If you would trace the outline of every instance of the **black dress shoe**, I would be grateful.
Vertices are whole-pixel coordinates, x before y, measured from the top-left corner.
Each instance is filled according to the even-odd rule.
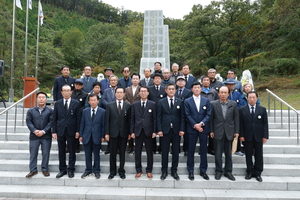
[[[129,154],[133,153],[133,150],[128,150],[127,153]]]
[[[109,154],[110,152],[111,151],[107,150],[106,149],[105,154]]]
[[[188,156],[188,152],[184,152],[184,156]]]
[[[75,177],[74,176],[74,172],[70,172],[69,170],[68,175],[68,177],[71,178]]]
[[[80,153],[80,149],[76,149],[75,152],[76,153]]]
[[[127,176],[123,173],[119,174],[119,175],[121,179],[125,179],[126,177]]]
[[[108,179],[113,179],[115,175],[116,174],[109,174]]]
[[[101,173],[93,173],[95,174],[95,178],[98,179],[99,179],[101,175],[99,174]]]
[[[205,173],[207,172],[200,172],[200,176],[202,176],[205,180],[209,180],[209,178],[207,174]]]
[[[165,180],[167,176],[167,173],[162,173],[162,175],[160,177],[161,180]]]
[[[222,173],[218,172],[216,172],[215,177],[216,180],[220,180],[222,175]]]
[[[81,177],[83,179],[84,179],[91,175],[93,173],[84,172]]]
[[[180,180],[180,179],[177,173],[175,172],[170,174],[172,175],[171,176],[176,180]]]
[[[67,174],[67,172],[66,171],[63,171],[59,172],[56,176],[56,178],[60,178]]]
[[[235,181],[235,177],[230,173],[227,173],[223,175],[229,179],[229,180],[234,181]]]
[[[260,175],[256,175],[255,177],[258,182],[262,182],[262,179]]]
[[[252,177],[252,173],[247,173],[247,175],[245,177],[246,180],[250,180]]]
[[[189,178],[190,180],[194,180],[194,174],[193,173],[189,173],[188,179]]]
[[[215,155],[215,152],[213,151],[208,151],[209,154],[214,155]]]

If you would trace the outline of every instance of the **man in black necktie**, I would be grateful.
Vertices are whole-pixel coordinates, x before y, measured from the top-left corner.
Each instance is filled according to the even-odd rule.
[[[54,102],[55,102],[63,98],[62,94],[61,93],[61,88],[65,85],[69,85],[71,88],[72,91],[74,88],[74,83],[76,79],[70,76],[69,77],[70,72],[70,68],[67,66],[62,66],[61,69],[62,76],[55,78],[53,89],[53,98]]]
[[[183,101],[180,99],[175,97],[176,87],[174,83],[168,83],[166,89],[167,97],[159,101],[157,108],[157,132],[161,139],[162,159],[162,166],[161,170],[162,174],[161,176],[161,180],[165,180],[168,174],[168,161],[170,145],[172,142],[172,159],[171,176],[176,180],[180,179],[177,173],[178,162],[179,160],[180,138],[184,135],[185,131],[185,118],[183,105]]]
[[[196,78],[190,74],[190,69],[188,65],[184,65],[182,68],[182,72],[184,77],[186,81],[186,83],[185,87],[189,89],[191,89],[191,85],[196,81]]]
[[[266,143],[269,137],[268,126],[268,120],[267,113],[265,108],[256,104],[258,97],[257,93],[251,90],[247,95],[248,105],[241,107],[239,111],[240,117],[240,140],[244,142],[246,160],[247,170],[247,174],[245,179],[249,180],[253,175],[257,181],[262,182],[261,174],[263,170],[263,144]],[[254,155],[255,161],[254,165],[252,159],[253,151],[254,149]]]
[[[123,100],[125,93],[125,88],[117,88],[115,92],[116,100],[111,102],[107,104],[106,109],[105,132],[105,139],[110,142],[110,173],[107,179],[113,179],[118,172],[121,179],[126,179],[124,166],[125,164],[125,153],[127,141],[130,137],[130,125],[131,105]],[[116,160],[117,150],[119,150],[120,162],[120,166],[117,172]]]

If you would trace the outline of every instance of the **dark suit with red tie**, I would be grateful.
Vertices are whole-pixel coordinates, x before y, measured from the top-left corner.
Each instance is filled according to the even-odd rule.
[[[141,154],[144,142],[145,146],[147,155],[147,162],[146,173],[152,173],[153,165],[152,138],[152,134],[156,132],[156,107],[155,102],[148,100],[146,102],[145,108],[142,108],[142,104],[141,100],[132,104],[131,111],[131,121],[130,132],[135,134],[135,165],[137,174],[142,172],[141,158]]]
[[[172,142],[172,162],[171,173],[177,173],[178,162],[179,160],[180,138],[179,133],[180,131],[185,132],[185,117],[183,105],[183,101],[180,99],[173,96],[172,101],[173,106],[170,108],[171,103],[168,102],[169,98],[167,97],[159,101],[157,108],[157,132],[163,131],[163,137],[161,137],[162,161],[162,167],[161,169],[162,173],[168,173],[168,160],[170,145]]]

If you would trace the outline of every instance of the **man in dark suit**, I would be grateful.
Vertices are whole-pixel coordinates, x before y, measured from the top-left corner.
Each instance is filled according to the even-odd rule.
[[[53,139],[57,139],[58,143],[59,163],[59,168],[60,172],[57,174],[56,178],[60,178],[68,173],[69,178],[73,178],[74,176],[76,157],[75,153],[76,143],[75,139],[79,138],[79,132],[81,116],[81,110],[79,102],[76,100],[70,98],[72,93],[70,85],[64,85],[61,92],[63,97],[64,98],[57,101],[54,106],[52,135]],[[66,141],[69,152],[69,160],[68,169],[66,163]]]
[[[155,102],[156,104],[157,106],[159,101],[160,100],[167,96],[166,95],[165,88],[160,85],[162,80],[162,78],[161,74],[158,73],[154,74],[153,79],[154,85],[149,87],[149,94],[148,99]],[[153,138],[153,153],[155,154],[157,150],[160,154],[161,152],[161,148],[160,146],[161,145],[157,146],[156,138]],[[161,143],[161,141],[159,138],[159,143]]]
[[[138,85],[140,81],[140,75],[136,73],[133,73],[131,77],[132,85],[132,86],[126,88],[125,91],[125,95],[124,100],[129,103],[131,104],[135,102],[140,100],[140,97],[139,92],[140,86]],[[127,153],[133,153],[134,151],[134,142],[133,138],[130,138],[129,142],[128,140],[128,148]]]
[[[130,68],[128,67],[124,67],[122,70],[122,74],[125,76],[121,78],[118,80],[118,87],[121,87],[125,89],[128,87],[130,87],[132,84],[130,74]]]
[[[105,69],[104,68],[105,77],[104,79],[100,81],[102,87],[101,88],[101,94],[103,94],[106,89],[109,88],[110,82],[109,80],[110,76],[114,74],[114,70],[110,67],[109,67]]]
[[[224,176],[233,181],[236,181],[232,173],[232,142],[234,138],[238,138],[239,134],[239,113],[238,108],[236,102],[227,99],[229,94],[229,89],[225,86],[221,86],[218,93],[220,99],[211,102],[212,108],[212,112],[210,124],[211,131],[210,136],[214,139],[215,157],[215,162],[216,170],[215,179],[220,180],[223,173],[222,166],[222,158],[223,150],[225,153],[225,169]]]
[[[245,152],[246,157],[247,173],[245,179],[249,180],[253,175],[257,181],[262,182],[261,174],[263,170],[263,144],[266,143],[269,137],[268,126],[268,120],[267,113],[265,108],[256,104],[258,99],[258,95],[255,91],[250,91],[247,95],[248,105],[241,107],[239,111],[240,115],[240,140],[244,142]],[[255,162],[254,166],[252,161],[253,149],[254,153]]]
[[[200,175],[206,180],[210,180],[206,173],[208,165],[207,162],[207,136],[210,132],[210,128],[211,106],[209,101],[206,97],[201,97],[201,87],[199,82],[194,82],[192,85],[193,96],[189,98],[184,101],[185,114],[187,119],[187,124],[188,144],[188,152],[187,167],[189,174],[188,178],[191,180],[194,180],[194,157],[195,149],[198,138],[199,138],[201,155],[200,156],[200,160],[201,160],[199,168],[200,168]]]
[[[185,89],[186,81],[184,77],[185,76],[178,76],[176,82],[176,84],[178,88],[175,94],[175,97],[177,97],[184,101],[188,98],[192,96],[192,91],[186,88]],[[187,156],[188,154],[188,134],[184,134],[183,137],[183,148],[184,156]],[[179,151],[180,153],[180,148]]]
[[[65,85],[69,85],[71,88],[72,91],[74,88],[74,83],[76,79],[72,77],[69,76],[70,72],[70,68],[67,66],[62,66],[61,69],[62,76],[55,78],[53,89],[53,98],[54,102],[55,102],[63,98],[61,91],[62,87]]]
[[[130,127],[131,137],[135,139],[135,167],[137,173],[135,177],[137,179],[141,177],[142,175],[141,154],[144,142],[146,150],[147,156],[147,162],[146,173],[148,178],[152,180],[153,161],[152,144],[153,140],[151,139],[156,137],[156,107],[155,102],[148,100],[149,90],[147,87],[141,87],[139,92],[141,100],[136,102],[132,104],[131,111],[131,123]]]
[[[131,105],[123,100],[125,93],[125,88],[116,88],[116,101],[111,102],[107,105],[106,109],[105,132],[105,139],[110,142],[110,173],[107,179],[113,179],[117,172],[116,160],[117,150],[119,150],[120,162],[120,166],[118,170],[119,175],[121,179],[126,179],[124,166],[125,164],[125,154],[127,141],[130,137],[130,125]]]
[[[172,142],[172,159],[171,176],[176,180],[180,179],[177,173],[178,162],[179,160],[180,138],[184,135],[185,131],[185,118],[183,105],[183,101],[180,99],[175,97],[176,89],[176,85],[173,83],[168,83],[166,89],[167,97],[159,101],[157,108],[157,132],[161,139],[162,159],[162,166],[161,170],[162,174],[160,178],[161,180],[165,180],[168,174],[168,161],[170,145]]]
[[[105,109],[107,105],[107,104],[113,101],[115,101],[116,97],[115,95],[115,91],[117,87],[118,81],[118,77],[115,75],[111,75],[109,79],[110,86],[104,91],[102,100],[102,104]]]
[[[79,140],[83,143],[85,152],[85,157],[86,167],[85,171],[81,177],[83,179],[89,176],[94,173],[96,179],[100,179],[100,152],[101,144],[104,140],[104,133],[105,125],[104,127],[105,117],[105,110],[97,106],[99,102],[99,96],[94,93],[88,97],[88,101],[91,106],[83,110],[80,126],[80,136]],[[92,154],[94,154],[94,166],[92,166]]]
[[[184,77],[186,81],[186,83],[185,87],[189,89],[191,89],[191,85],[196,81],[196,78],[188,73],[190,73],[189,65],[188,67],[188,65],[184,65],[182,68],[182,72]]]
[[[153,81],[151,77],[150,78],[151,73],[151,69],[149,68],[145,68],[144,70],[144,74],[145,78],[141,79],[140,83],[138,84],[141,86],[148,87],[153,85]]]
[[[154,78],[154,75],[158,73],[159,74],[162,76],[162,72],[161,68],[162,70],[162,66],[161,62],[155,62],[154,65],[154,71],[151,75],[151,78]]]
[[[97,82],[97,78],[91,76],[92,72],[92,68],[89,66],[85,66],[83,72],[85,77],[84,77],[81,79],[83,83],[84,87],[83,85],[83,91],[87,93],[90,93],[92,91],[93,87],[92,87],[94,82]]]

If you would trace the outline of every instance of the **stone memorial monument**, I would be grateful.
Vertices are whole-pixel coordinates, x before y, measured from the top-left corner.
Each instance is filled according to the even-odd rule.
[[[140,73],[143,78],[143,71],[145,68],[149,68],[154,72],[154,62],[162,62],[162,68],[170,69],[170,64],[169,41],[169,32],[168,25],[163,24],[163,10],[146,10],[144,16],[144,20],[143,43],[143,51],[141,60],[140,65]]]

